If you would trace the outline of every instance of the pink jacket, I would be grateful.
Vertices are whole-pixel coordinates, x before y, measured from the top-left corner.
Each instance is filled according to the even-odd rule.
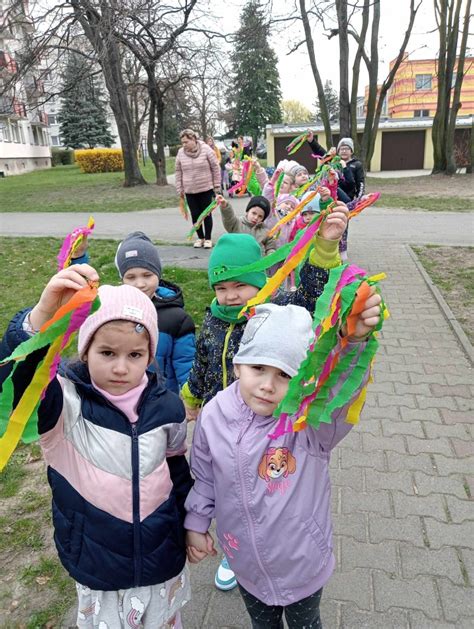
[[[220,165],[214,152],[205,142],[199,141],[200,150],[197,155],[193,157],[186,153],[183,148],[179,149],[176,159],[175,186],[178,194],[193,194],[221,188],[221,176]]]

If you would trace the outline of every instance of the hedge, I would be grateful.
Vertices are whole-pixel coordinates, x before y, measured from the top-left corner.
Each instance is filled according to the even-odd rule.
[[[87,173],[116,172],[124,170],[123,155],[121,149],[103,148],[98,148],[94,149],[83,149],[75,151],[75,159],[79,166],[82,172]]]
[[[74,162],[74,151],[72,150],[61,148],[52,148],[52,166],[67,165],[72,165]]]

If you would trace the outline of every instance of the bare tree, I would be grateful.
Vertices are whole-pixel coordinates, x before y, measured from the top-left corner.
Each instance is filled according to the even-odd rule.
[[[460,99],[461,88],[464,76],[464,66],[466,54],[470,20],[471,0],[466,0],[465,12],[461,30],[459,26],[461,19],[462,0],[434,0],[434,6],[440,43],[437,73],[438,85],[437,108],[433,123],[433,140],[434,160],[433,173],[444,172],[449,175],[456,173],[456,165],[454,155],[454,141],[456,120],[457,114],[461,106]],[[461,31],[461,40],[458,51],[458,40]]]

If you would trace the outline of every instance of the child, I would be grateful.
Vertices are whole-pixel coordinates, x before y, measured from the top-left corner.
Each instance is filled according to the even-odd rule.
[[[189,577],[186,570],[183,522],[185,498],[192,483],[186,458],[186,423],[182,402],[147,368],[155,356],[158,335],[156,311],[150,299],[135,287],[123,285],[118,287],[104,286],[99,288],[100,308],[85,320],[79,331],[78,342],[79,361],[67,364],[48,386],[38,408],[38,429],[52,493],[54,537],[61,562],[76,582],[79,601],[77,624],[81,629],[102,626],[118,628],[131,626],[154,627],[180,627],[179,610],[190,597]],[[0,359],[8,356],[19,343],[29,338],[78,290],[100,278],[95,270],[86,264],[72,266],[54,275],[45,288],[36,307],[19,312],[11,322],[0,347]],[[17,367],[14,379],[15,401],[21,396],[46,352],[46,348],[33,353]]]
[[[175,393],[179,393],[179,389],[187,380],[195,356],[195,325],[190,316],[185,312],[182,292],[179,286],[161,278],[162,270],[161,262],[157,249],[148,237],[142,232],[137,231],[130,234],[119,245],[116,254],[115,263],[123,283],[134,286],[146,294],[152,301],[158,314],[159,336],[156,358],[161,372],[166,381],[166,387]]]
[[[312,200],[314,201],[309,203],[301,210],[300,215],[295,221],[292,227],[290,234],[290,240],[293,240],[296,236],[299,230],[305,228],[319,211],[319,207],[316,210],[316,206],[314,203],[315,199]],[[317,205],[319,206],[319,200]]]
[[[216,396],[204,409],[195,429],[191,457],[195,484],[186,501],[186,519],[188,559],[193,563],[215,553],[214,542],[208,531],[212,520],[216,519],[218,539],[236,575],[240,591],[255,629],[281,629],[284,610],[289,629],[321,628],[319,605],[323,588],[330,578],[335,566],[332,544],[329,465],[330,452],[353,426],[345,422],[350,403],[333,414],[332,424],[322,424],[318,431],[310,427],[270,440],[269,435],[275,422],[273,413],[287,391],[290,378],[296,374],[312,335],[312,318],[305,309],[295,306],[280,307],[273,304],[258,305],[244,332],[239,350],[232,360],[238,380]],[[378,322],[380,313],[380,296],[372,295],[367,301],[358,321],[355,334],[347,344],[351,350],[356,342],[363,346],[366,336]],[[339,386],[328,393],[333,398]],[[344,378],[352,374],[350,368]]]
[[[309,174],[307,168],[302,165],[298,164],[292,167],[290,174],[294,177],[295,181],[295,187],[298,188],[308,182],[309,178]]]
[[[245,317],[239,317],[240,310],[266,284],[267,278],[264,270],[238,274],[241,267],[261,260],[261,249],[253,238],[246,234],[226,234],[220,238],[209,260],[208,272],[210,285],[214,288],[216,297],[205,317],[197,343],[195,360],[187,382],[181,390],[188,420],[196,420],[201,407],[234,380],[232,360],[238,348],[246,321]],[[315,239],[315,247],[300,272],[300,284],[295,292],[281,292],[274,300],[281,304],[291,303],[303,306],[312,313],[317,299],[322,292],[328,277],[328,269],[341,264],[337,250],[339,239],[347,223],[347,208],[340,204],[322,225]],[[236,581],[224,558],[216,574],[215,583],[219,589],[228,590],[236,586]],[[235,275],[231,280],[219,281],[220,271],[236,269]]]
[[[270,202],[263,196],[255,196],[251,198],[246,208],[244,217],[237,218],[231,205],[220,195],[216,197],[220,208],[224,227],[228,233],[247,233],[253,236],[259,244],[262,249],[263,256],[276,250],[276,240],[268,235],[270,230],[264,222],[269,216],[271,209]]]
[[[354,157],[354,143],[352,138],[342,138],[339,142],[337,148],[337,152],[345,162],[345,166],[343,171],[344,179],[340,182],[339,186],[349,197],[352,200],[356,198],[360,199],[364,193],[365,187],[365,176],[362,163],[358,158]]]

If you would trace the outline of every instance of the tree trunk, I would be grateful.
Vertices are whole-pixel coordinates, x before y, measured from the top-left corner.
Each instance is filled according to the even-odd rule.
[[[458,62],[456,72],[456,78],[453,92],[451,108],[449,114],[449,119],[447,128],[446,145],[446,174],[449,175],[455,174],[457,167],[454,155],[454,143],[457,113],[461,107],[460,97],[464,73],[464,65],[467,45],[467,41],[469,30],[470,16],[471,0],[467,0],[466,8],[464,18],[461,42],[458,58]]]
[[[117,43],[110,27],[113,22],[112,16],[98,13],[89,7],[88,2],[85,7],[80,0],[71,0],[76,18],[81,25],[97,56],[103,72],[106,85],[110,99],[110,103],[116,122],[123,153],[124,165],[124,186],[129,187],[147,184],[140,171],[138,160],[137,147],[133,130],[133,122],[131,117],[126,88],[122,75],[120,55]],[[106,12],[109,8],[104,2],[101,9]]]
[[[354,133],[354,151],[356,155],[360,156],[361,150],[357,132],[357,103],[361,60],[364,53],[364,49],[370,14],[369,8],[370,6],[370,0],[364,0],[364,4],[362,16],[363,21],[362,22],[361,32],[358,41],[358,46],[354,61],[352,77],[352,84],[350,104],[350,108],[351,128]]]
[[[301,15],[304,29],[307,48],[313,75],[317,88],[320,112],[326,137],[326,142],[328,146],[332,146],[332,135],[329,112],[325,98],[324,86],[323,85],[316,61],[313,38],[312,39],[311,29],[305,4],[305,0],[299,0]]]
[[[340,82],[339,109],[340,133],[341,137],[351,137],[352,134],[351,129],[349,91],[349,53],[348,30],[347,7],[347,0],[336,0],[336,8],[338,24],[339,38],[339,70]]]
[[[148,153],[155,167],[156,181],[156,185],[162,186],[167,185],[166,168],[166,162],[164,150],[165,125],[164,116],[164,96],[161,92],[157,84],[154,74],[154,67],[146,67],[148,78],[148,91],[150,98],[150,107],[147,140]]]

